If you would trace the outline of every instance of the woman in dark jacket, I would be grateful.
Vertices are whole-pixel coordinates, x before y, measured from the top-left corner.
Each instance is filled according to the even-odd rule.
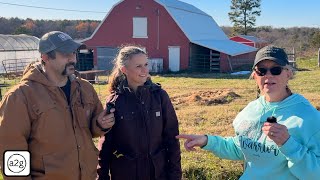
[[[134,46],[126,46],[121,48],[115,60],[115,65],[111,76],[110,95],[106,101],[115,105],[115,124],[107,136],[99,140],[100,154],[100,158],[98,171],[99,179],[104,180],[180,180],[182,175],[181,168],[180,146],[178,140],[174,137],[179,134],[176,114],[168,95],[165,90],[161,89],[160,85],[152,83],[149,75],[147,55],[141,48]]]

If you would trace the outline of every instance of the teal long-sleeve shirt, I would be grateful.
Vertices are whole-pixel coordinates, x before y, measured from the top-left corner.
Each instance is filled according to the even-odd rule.
[[[298,94],[294,94],[280,102],[266,102],[264,96],[250,103],[238,114],[233,123],[236,135],[233,137],[208,136],[208,143],[203,149],[211,151],[217,156],[222,158],[234,160],[244,160],[246,164],[246,168],[240,179],[246,180],[257,179],[288,180],[302,179],[305,180],[314,180],[320,178],[320,112],[315,109],[305,98]],[[261,128],[266,120],[271,114],[277,118],[277,123],[285,125],[288,129],[290,137],[281,147],[278,146],[262,132]]]

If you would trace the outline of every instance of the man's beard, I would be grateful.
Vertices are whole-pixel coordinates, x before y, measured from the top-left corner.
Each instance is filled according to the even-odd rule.
[[[62,73],[63,76],[70,75],[68,74],[67,73],[67,68],[71,66],[73,66],[74,70],[75,68],[76,63],[72,62],[71,62],[67,64],[66,63],[65,68]]]

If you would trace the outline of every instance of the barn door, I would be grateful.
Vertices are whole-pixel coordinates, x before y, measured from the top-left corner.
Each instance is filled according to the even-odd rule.
[[[97,50],[97,69],[100,70],[109,70],[111,71],[113,67],[113,60],[115,57],[118,51],[118,49],[117,48],[109,47],[98,47]]]
[[[178,46],[170,46],[168,47],[169,53],[169,70],[175,72],[180,70],[180,47]]]

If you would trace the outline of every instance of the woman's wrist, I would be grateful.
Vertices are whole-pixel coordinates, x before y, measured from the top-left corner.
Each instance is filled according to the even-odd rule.
[[[202,148],[206,146],[208,142],[208,136],[207,135],[203,135],[205,139],[204,142],[204,144],[199,148]]]

